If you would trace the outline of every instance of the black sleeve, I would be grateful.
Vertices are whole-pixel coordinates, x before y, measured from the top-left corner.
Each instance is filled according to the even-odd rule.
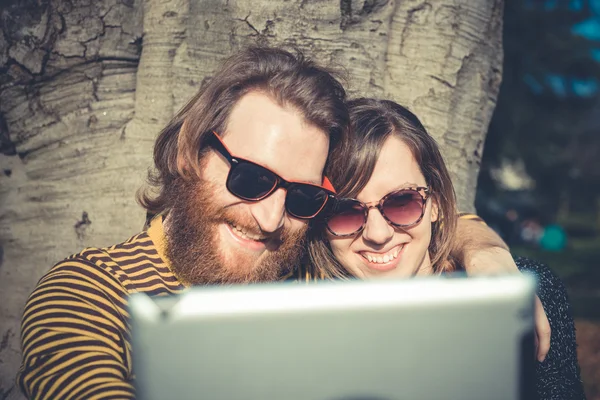
[[[538,287],[537,294],[541,301],[550,324],[551,330],[551,342],[550,349],[544,362],[536,362],[536,386],[539,400],[576,400],[585,399],[577,357],[577,348],[574,323],[570,305],[565,287],[561,280],[546,266],[530,259],[518,258],[515,261],[521,272],[528,272],[534,275],[538,281]]]

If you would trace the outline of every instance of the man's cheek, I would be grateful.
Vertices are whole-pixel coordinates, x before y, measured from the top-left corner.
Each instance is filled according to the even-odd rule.
[[[289,230],[294,232],[298,232],[307,230],[308,226],[308,221],[306,220],[302,220],[290,217],[289,220]]]

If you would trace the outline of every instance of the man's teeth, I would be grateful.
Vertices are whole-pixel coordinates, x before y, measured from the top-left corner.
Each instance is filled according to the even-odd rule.
[[[253,234],[249,233],[243,229],[243,228],[238,225],[233,224],[229,223],[230,226],[234,231],[237,235],[244,239],[257,241],[261,241],[265,239],[264,238],[260,236]]]
[[[395,249],[388,253],[382,256],[381,255],[377,256],[373,256],[369,254],[364,253],[362,254],[364,258],[366,258],[369,262],[376,263],[386,263],[396,258],[404,246],[404,245],[400,246],[395,248]]]

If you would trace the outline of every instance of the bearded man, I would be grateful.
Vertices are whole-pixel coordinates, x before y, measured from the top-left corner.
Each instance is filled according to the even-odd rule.
[[[130,328],[127,307],[127,296],[139,291],[154,296],[180,292],[189,286],[277,281],[292,276],[303,252],[307,222],[319,214],[331,198],[332,188],[323,173],[330,152],[345,151],[348,121],[345,89],[330,72],[302,56],[273,48],[250,48],[228,59],[221,69],[171,121],[157,138],[154,153],[156,172],[150,179],[153,191],[141,193],[140,202],[153,217],[148,229],[119,244],[106,248],[89,248],[58,263],[41,279],[27,303],[22,321],[23,362],[16,380],[26,397],[40,399],[83,398],[89,399],[134,398]],[[481,248],[503,247],[485,225],[463,219],[464,245],[456,253],[468,268],[477,269],[481,264]],[[479,247],[468,238],[479,238]]]

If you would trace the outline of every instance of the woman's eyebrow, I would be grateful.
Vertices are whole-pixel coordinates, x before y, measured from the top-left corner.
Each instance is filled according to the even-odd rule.
[[[411,188],[415,188],[420,187],[425,185],[420,185],[416,183],[412,182],[406,182],[396,186],[396,188],[392,191],[394,191]]]

